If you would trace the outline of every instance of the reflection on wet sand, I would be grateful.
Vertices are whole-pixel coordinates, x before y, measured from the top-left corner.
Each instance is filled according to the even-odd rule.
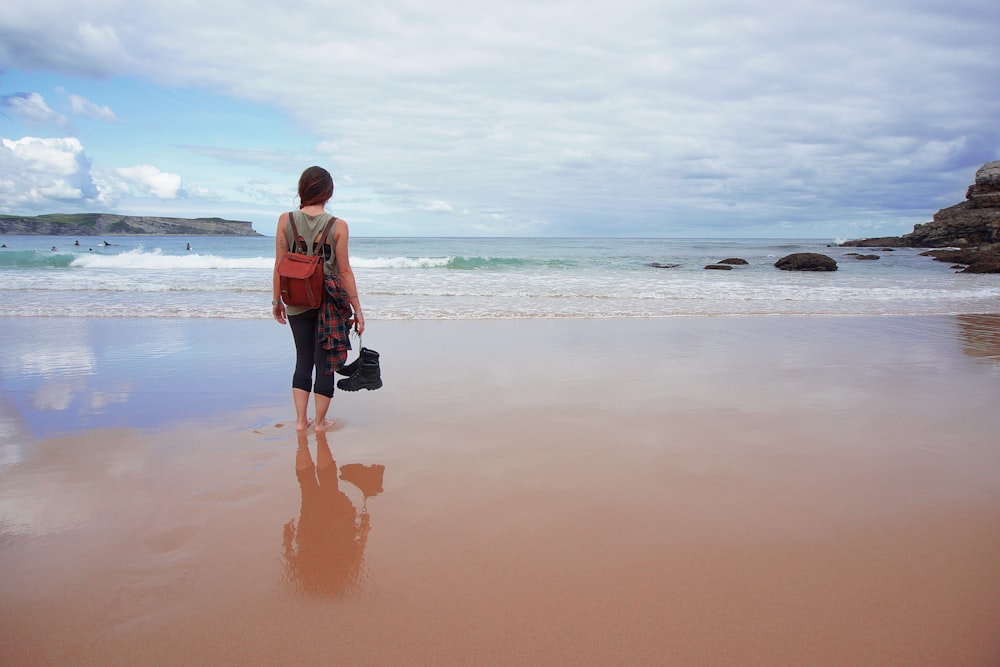
[[[310,452],[307,433],[299,433],[295,465],[297,477],[301,491],[301,509],[298,521],[290,520],[283,528],[283,556],[287,583],[299,592],[320,597],[336,597],[361,591],[363,581],[363,559],[368,534],[371,528],[366,501],[382,492],[384,465],[347,464],[338,468],[329,446],[326,433],[316,432],[316,462]],[[351,483],[361,491],[363,497],[360,510],[340,487],[339,480]]]
[[[969,314],[956,316],[959,328],[964,341],[963,350],[967,355],[977,358],[985,358],[1000,364],[1000,314]]]

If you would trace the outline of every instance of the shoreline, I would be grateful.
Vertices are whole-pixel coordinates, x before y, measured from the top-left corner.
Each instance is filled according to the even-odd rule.
[[[857,262],[838,249],[830,255],[838,260],[837,272],[786,272],[773,267],[776,259],[792,252],[817,250],[799,242],[664,242],[549,240],[527,244],[506,239],[476,240],[356,240],[353,264],[360,284],[372,287],[364,298],[367,317],[377,320],[617,318],[747,315],[932,315],[1000,311],[1000,287],[992,275],[955,275],[948,266],[910,252],[886,253],[879,262]],[[70,317],[102,316],[252,319],[267,320],[274,248],[265,238],[205,237],[188,251],[179,237],[119,238],[110,249],[90,251],[85,243],[75,251],[53,238],[39,237],[30,245],[24,236],[22,250],[0,253],[9,288],[0,299],[0,317],[28,317],[54,313]],[[742,257],[749,263],[729,271],[708,271],[703,268],[725,257]],[[648,268],[649,261],[675,262],[678,268],[665,271]]]
[[[992,438],[1000,429],[1000,314],[977,316],[759,316],[592,320],[370,321],[365,345],[381,352],[383,389],[334,395],[331,416],[339,422],[325,439],[309,430],[301,447],[287,392],[293,352],[290,333],[275,323],[245,320],[66,320],[0,317],[0,329],[13,344],[3,351],[0,564],[8,574],[0,584],[0,662],[81,664],[353,661],[376,664],[678,663],[683,664],[994,664],[1000,656],[1000,457]],[[352,539],[338,545],[328,539],[346,525],[349,515]]]

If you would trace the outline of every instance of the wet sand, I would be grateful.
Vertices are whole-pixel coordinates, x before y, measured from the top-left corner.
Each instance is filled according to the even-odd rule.
[[[382,352],[384,388],[333,398],[334,431],[297,437],[287,391],[293,345],[288,331],[269,322],[3,319],[2,374],[0,417],[0,664],[428,664],[997,665],[1000,652],[1000,316],[896,318],[757,317],[642,320],[371,322],[365,344]]]

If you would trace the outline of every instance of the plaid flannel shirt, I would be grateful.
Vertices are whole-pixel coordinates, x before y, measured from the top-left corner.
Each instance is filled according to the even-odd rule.
[[[350,334],[352,323],[352,311],[349,298],[338,276],[334,274],[327,274],[324,279],[325,297],[319,313],[317,334],[323,349],[327,351],[325,362],[325,373],[330,376],[345,363],[347,356],[347,351],[351,349]]]

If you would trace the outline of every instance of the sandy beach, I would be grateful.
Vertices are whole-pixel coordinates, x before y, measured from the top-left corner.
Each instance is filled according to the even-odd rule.
[[[336,393],[331,413],[338,423],[326,436],[295,434],[289,388],[293,351],[289,331],[269,321],[46,318],[0,318],[5,347],[0,354],[0,665],[212,664],[511,665],[998,665],[1000,652],[1000,315],[902,317],[721,317],[370,322],[364,344],[381,352],[384,387],[376,392]]]

